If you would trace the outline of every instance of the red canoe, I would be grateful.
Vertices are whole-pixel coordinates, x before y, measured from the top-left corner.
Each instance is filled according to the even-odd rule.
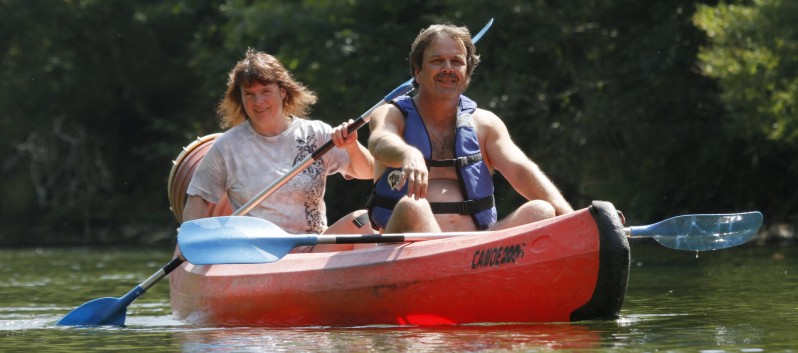
[[[630,261],[629,248],[620,219],[612,203],[594,202],[592,206],[564,216],[501,231],[405,244],[396,244],[343,252],[290,254],[275,263],[251,265],[221,265],[197,266],[186,263],[171,273],[171,304],[176,317],[193,323],[219,325],[307,326],[351,326],[381,324],[416,325],[442,325],[449,324],[558,322],[614,318],[618,316],[625,295]]]
[[[177,317],[194,323],[226,325],[304,326],[308,325],[345,326],[377,324],[428,325],[479,323],[559,322],[617,317],[625,294],[629,264],[629,247],[612,204],[596,202],[591,207],[553,219],[484,235],[474,235],[349,251],[328,253],[290,254],[281,260],[270,264],[196,266],[187,263],[171,273],[171,305]]]

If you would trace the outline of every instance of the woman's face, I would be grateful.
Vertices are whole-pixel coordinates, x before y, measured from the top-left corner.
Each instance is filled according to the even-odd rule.
[[[249,87],[241,87],[241,93],[244,107],[247,117],[257,126],[268,127],[284,119],[283,106],[283,100],[286,94],[285,89],[280,87],[277,83],[273,83],[263,84],[257,81],[254,81]]]

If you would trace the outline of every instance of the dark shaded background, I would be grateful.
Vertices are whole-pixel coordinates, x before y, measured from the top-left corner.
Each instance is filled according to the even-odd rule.
[[[586,207],[594,199],[608,200],[624,211],[630,224],[643,224],[686,213],[720,213],[761,210],[769,226],[798,224],[796,104],[779,88],[798,86],[798,71],[792,61],[798,49],[798,35],[790,24],[797,5],[775,1],[731,2],[768,15],[734,20],[726,5],[708,1],[526,1],[227,1],[220,5],[204,1],[0,1],[0,192],[0,246],[59,244],[111,244],[171,241],[177,224],[168,208],[166,182],[173,158],[196,137],[219,131],[214,110],[224,91],[227,72],[249,46],[272,53],[321,97],[310,117],[334,124],[357,117],[410,76],[406,53],[418,30],[438,21],[468,26],[474,34],[492,17],[496,23],[477,46],[482,59],[467,94],[505,120],[515,141],[549,174],[576,208]],[[332,178],[327,192],[328,216],[331,220],[362,206],[370,188],[369,182]],[[708,19],[739,39],[722,42],[712,29],[702,30],[695,14],[701,6],[715,16]],[[497,176],[500,215],[523,201]],[[711,74],[701,53],[725,46],[730,50],[716,53],[729,61]],[[750,64],[740,49],[772,49],[774,60]],[[748,75],[730,77],[736,61]],[[768,99],[780,95],[787,97],[777,102]]]

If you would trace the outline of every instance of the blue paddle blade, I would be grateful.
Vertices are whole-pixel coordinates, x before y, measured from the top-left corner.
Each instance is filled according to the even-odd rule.
[[[724,249],[744,244],[755,237],[763,222],[763,215],[759,212],[746,212],[748,213],[725,214],[702,214],[678,216],[647,226],[634,226],[629,228],[633,237],[651,237],[664,246],[677,250],[700,251]]]
[[[133,301],[147,291],[141,285],[137,285],[133,289],[123,296],[119,298],[106,297],[92,300],[73,310],[55,324],[65,326],[85,326],[108,325],[123,326],[125,321],[127,308]]]
[[[286,233],[277,226],[263,219],[245,216],[225,216],[223,217],[213,217],[184,222],[178,230],[178,245],[183,256],[186,260],[196,265],[225,264],[248,264],[273,262],[279,260],[297,246],[318,244],[318,237],[313,234],[294,235]]]
[[[124,325],[127,305],[122,303],[119,298],[106,297],[92,300],[71,311],[71,312],[57,322],[57,325],[64,326],[84,326],[107,325],[113,325],[120,326]]]
[[[475,44],[479,41],[484,34],[488,31],[492,24],[493,24],[494,20],[492,17],[488,22],[477,34],[472,37],[472,42]]]

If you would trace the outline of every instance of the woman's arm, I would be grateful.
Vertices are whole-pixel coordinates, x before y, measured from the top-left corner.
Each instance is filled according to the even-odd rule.
[[[184,208],[183,213],[183,222],[208,217],[210,208],[212,205],[211,203],[198,196],[189,195]]]

